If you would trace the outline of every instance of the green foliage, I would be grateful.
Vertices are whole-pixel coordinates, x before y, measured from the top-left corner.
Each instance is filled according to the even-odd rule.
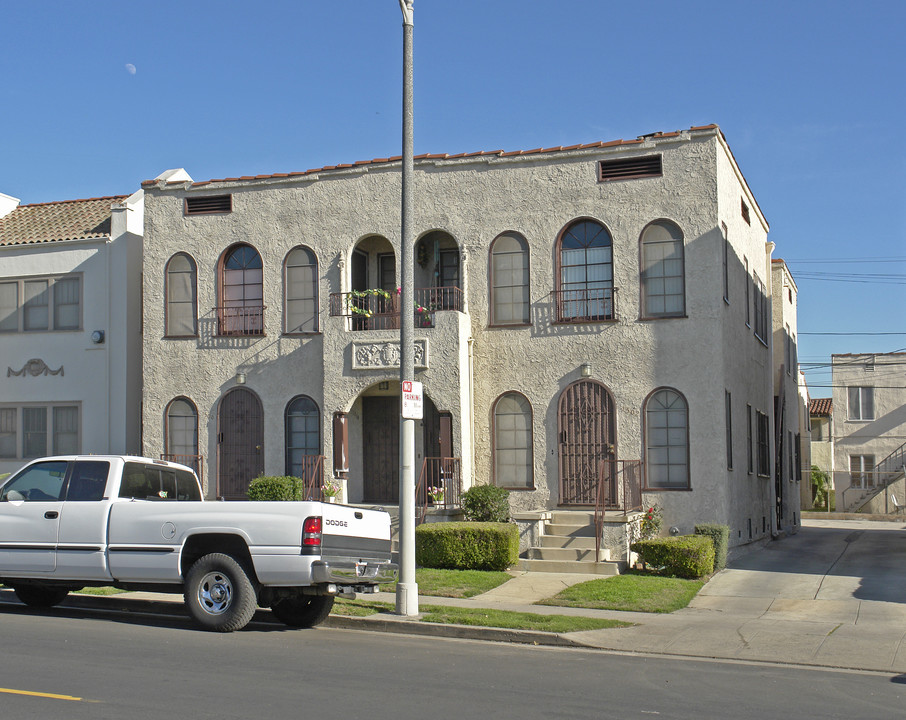
[[[629,548],[636,553],[645,564],[655,568],[662,568],[663,574],[684,578],[697,578],[709,575],[714,569],[714,545],[709,536],[699,535],[687,535],[636,541]]]
[[[415,533],[416,549],[416,562],[420,567],[468,570],[504,570],[518,562],[519,539],[516,525],[508,523],[474,522],[453,522],[449,523],[429,523],[418,526]]]
[[[10,474],[11,473],[2,473],[4,474],[0,474],[0,482],[1,482],[7,478]]]
[[[663,518],[662,509],[657,504],[649,507],[643,516],[640,525],[641,539],[649,539],[658,536],[663,522]]]
[[[827,509],[829,499],[832,511],[834,509],[835,501],[835,496],[830,485],[830,477],[828,473],[822,470],[816,465],[811,465],[810,478],[814,497],[813,506],[815,508]]]
[[[256,501],[298,501],[303,500],[304,490],[304,483],[301,478],[290,476],[260,476],[250,483],[247,493],[249,500]]]
[[[726,564],[730,528],[725,525],[706,523],[694,525],[694,533],[697,535],[703,535],[711,537],[713,543],[715,556],[714,559],[714,569],[719,570],[724,568]]]
[[[504,523],[510,521],[510,511],[508,499],[510,491],[491,485],[476,485],[462,494],[461,505],[466,520],[476,522]]]
[[[636,571],[630,571],[625,574],[583,582],[566,588],[555,596],[537,603],[542,605],[657,613],[668,613],[686,607],[704,585],[705,580],[667,577]]]

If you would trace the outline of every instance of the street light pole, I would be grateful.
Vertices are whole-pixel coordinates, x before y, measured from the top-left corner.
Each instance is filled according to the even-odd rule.
[[[400,359],[400,379],[401,393],[403,382],[414,380],[414,297],[412,219],[412,182],[414,169],[413,110],[413,0],[399,0],[403,18],[404,57],[403,62],[403,123],[401,229]],[[401,413],[400,424],[399,523],[400,574],[396,594],[396,614],[409,616],[418,615],[418,588],[415,578],[415,419],[404,418]]]

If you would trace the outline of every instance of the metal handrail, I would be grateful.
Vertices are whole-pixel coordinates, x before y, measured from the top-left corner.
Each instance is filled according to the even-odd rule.
[[[595,508],[595,562],[600,561],[600,555],[604,516],[607,509],[621,511],[625,516],[631,512],[642,509],[641,494],[642,460],[604,460],[599,463],[597,490]]]
[[[416,506],[421,511],[417,517],[417,524],[424,522],[429,504],[429,499],[428,487],[443,487],[443,499],[439,502],[431,501],[431,505],[436,509],[447,509],[460,507],[462,489],[461,476],[461,459],[456,457],[424,457],[419,478],[416,488]]]
[[[555,308],[554,318],[556,323],[581,323],[611,321],[617,320],[616,302],[617,288],[584,288],[586,289],[558,290],[549,293],[553,299]]]
[[[311,501],[324,501],[323,488],[323,469],[324,455],[304,455],[302,458],[302,473],[299,477],[303,482],[303,499]]]
[[[213,308],[217,318],[217,336],[255,336],[264,335],[264,312],[267,307],[262,305],[254,306],[220,306]]]

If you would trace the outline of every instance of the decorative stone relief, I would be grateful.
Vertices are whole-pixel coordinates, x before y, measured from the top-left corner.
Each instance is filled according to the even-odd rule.
[[[18,371],[12,369],[12,367],[8,367],[7,373],[7,377],[14,376],[23,376],[30,375],[34,377],[41,375],[64,375],[64,366],[61,365],[57,370],[51,370],[42,359],[31,359]]]
[[[352,370],[397,368],[400,366],[400,347],[399,342],[353,343],[352,344]],[[417,368],[428,368],[428,342],[424,339],[414,341],[414,363]]]

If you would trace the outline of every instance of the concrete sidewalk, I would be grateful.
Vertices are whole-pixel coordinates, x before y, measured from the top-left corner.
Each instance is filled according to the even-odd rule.
[[[546,614],[577,615],[616,619],[637,623],[634,627],[556,634],[422,623],[417,619],[384,614],[361,618],[330,616],[326,626],[425,635],[594,648],[616,651],[772,662],[906,674],[906,523],[836,520],[807,520],[799,533],[747,552],[713,577],[686,609],[662,615],[532,605],[536,601],[555,595],[565,587],[597,576],[515,572],[513,579],[483,595],[467,599],[420,597],[420,605],[449,605]],[[66,605],[122,611],[164,612],[185,615],[179,595],[131,593],[107,597],[70,595]],[[394,603],[394,594],[380,593],[367,598]],[[255,621],[272,622],[269,611],[259,611]],[[13,601],[5,590],[3,600]]]

